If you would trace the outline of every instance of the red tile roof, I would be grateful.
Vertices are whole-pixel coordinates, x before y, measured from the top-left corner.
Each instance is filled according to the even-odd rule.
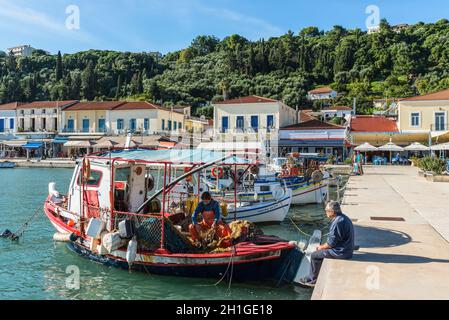
[[[16,110],[17,108],[18,107],[24,104],[25,103],[17,102],[13,102],[11,103],[0,105],[0,110]]]
[[[163,109],[161,106],[155,105],[151,103],[147,102],[127,102],[123,104],[118,106],[119,107],[114,108],[114,110],[152,110]]]
[[[279,101],[272,99],[253,95],[251,96],[250,96],[239,98],[224,101],[215,103],[216,104],[247,104],[266,103],[275,103]]]
[[[345,129],[345,127],[324,122],[321,121],[316,119],[312,119],[312,120],[307,121],[296,124],[291,125],[281,128],[281,130],[312,130],[316,129],[318,130],[322,130],[329,129],[327,130]]]
[[[350,128],[352,132],[398,132],[397,123],[393,120],[384,117],[374,116],[356,116],[351,119]]]
[[[69,100],[71,101],[37,101],[27,104],[25,104],[18,106],[18,109],[30,109],[49,108],[56,108],[61,107],[61,108],[72,105],[77,103],[79,101],[73,100]]]
[[[449,100],[449,89],[448,89],[434,93],[418,96],[413,97],[409,98],[402,99],[399,101],[434,101]]]
[[[111,110],[116,108],[126,103],[127,102],[111,101],[107,101],[105,102],[80,102],[76,104],[65,109],[63,110],[66,111],[75,111],[94,110]]]
[[[317,88],[308,92],[310,94],[322,94],[329,93],[333,91],[335,91],[329,87],[325,87],[323,88]]]

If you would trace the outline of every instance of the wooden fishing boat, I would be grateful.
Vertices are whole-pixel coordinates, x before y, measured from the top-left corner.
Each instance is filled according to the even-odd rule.
[[[171,189],[180,182],[212,166],[227,165],[235,168],[239,165],[250,165],[245,161],[226,154],[205,151],[183,150],[169,150],[159,151],[136,149],[134,150],[118,150],[88,156],[76,165],[69,188],[69,193],[65,197],[57,191],[53,182],[49,186],[49,195],[45,203],[44,210],[51,223],[67,242],[69,249],[85,258],[105,265],[148,272],[156,274],[176,276],[221,278],[230,277],[238,281],[271,279],[280,282],[291,282],[297,273],[303,254],[295,243],[275,237],[252,233],[244,227],[237,238],[233,238],[231,247],[204,249],[195,247],[185,233],[186,213],[179,210],[173,211],[167,205],[170,201]],[[149,170],[149,165],[162,165],[164,173],[162,189],[152,192],[155,185]],[[189,167],[187,172],[172,180],[172,176],[175,166]],[[262,212],[271,208],[262,206],[256,210]],[[228,216],[230,220],[235,212],[231,209]]]

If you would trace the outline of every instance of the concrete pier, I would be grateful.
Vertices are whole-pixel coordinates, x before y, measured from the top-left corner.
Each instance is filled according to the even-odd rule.
[[[449,183],[433,183],[418,175],[417,168],[383,166],[385,167],[366,167],[364,176],[350,178],[343,202],[343,210],[354,222],[356,237],[356,245],[361,246],[351,261],[325,260],[316,286],[311,299],[399,299],[403,300],[420,299],[449,299]]]
[[[36,160],[16,159],[1,159],[0,161],[8,161],[16,163],[17,168],[18,167],[29,168],[73,168],[77,165],[75,161],[59,159]]]

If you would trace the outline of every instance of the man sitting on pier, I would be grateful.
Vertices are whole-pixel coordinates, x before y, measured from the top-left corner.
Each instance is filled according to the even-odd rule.
[[[221,218],[221,210],[219,202],[213,199],[209,192],[204,192],[201,197],[202,201],[198,205],[192,216],[192,223],[189,227],[189,231],[192,239],[195,242],[201,241],[201,235],[211,230],[215,230],[214,239],[218,241],[221,240],[220,247],[224,248],[232,246],[232,243],[230,237],[232,232],[228,225],[223,222]],[[200,213],[203,219],[201,222],[196,221]]]
[[[327,243],[318,247],[316,252],[311,255],[311,273],[309,277],[300,280],[300,284],[310,287],[314,287],[316,283],[324,258],[331,259],[338,259],[347,260],[352,259],[354,248],[354,230],[352,222],[347,216],[343,214],[339,203],[331,200],[326,207],[326,214],[328,218],[333,220],[331,225]]]

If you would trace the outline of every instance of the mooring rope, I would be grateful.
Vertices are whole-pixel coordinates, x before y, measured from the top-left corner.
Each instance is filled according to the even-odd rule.
[[[31,221],[41,213],[42,213],[41,209],[42,211],[41,205],[39,205],[34,212],[27,220],[24,224],[22,224],[20,228],[14,233],[7,229],[2,233],[1,237],[10,239],[13,241],[17,241],[22,237]]]
[[[228,286],[228,290],[230,290],[230,288],[232,281],[233,272],[233,268],[234,262],[233,264],[234,256],[236,253],[235,245],[233,246],[232,247],[232,253],[226,269],[223,275],[215,284],[209,285],[193,285],[196,287],[210,287],[217,286],[224,280],[227,275],[229,271],[229,268],[231,268],[230,282]]]
[[[289,217],[288,217],[290,221],[297,230],[302,234],[310,238],[314,235],[311,235],[307,233],[300,229],[294,221]],[[322,239],[328,236],[330,234],[328,233],[323,235],[322,234]],[[327,228],[329,226],[324,227],[324,228],[320,230],[321,232]]]

